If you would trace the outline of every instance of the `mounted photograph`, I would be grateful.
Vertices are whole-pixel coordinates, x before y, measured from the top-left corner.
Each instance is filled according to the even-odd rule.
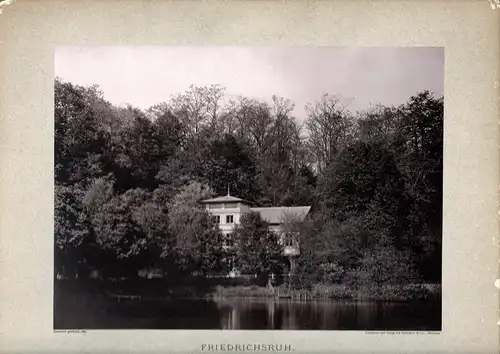
[[[54,115],[54,243],[53,330],[98,329],[436,331],[442,330],[443,131],[444,108],[444,47],[297,47],[137,46],[81,46],[58,46],[55,51]]]

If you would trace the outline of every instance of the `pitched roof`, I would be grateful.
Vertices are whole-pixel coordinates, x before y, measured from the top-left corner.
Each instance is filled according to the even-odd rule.
[[[224,196],[222,196],[210,199],[203,200],[200,202],[205,203],[214,203],[233,202],[244,202],[248,204],[250,204],[250,202],[246,201],[246,200],[228,195]]]
[[[253,211],[259,212],[262,218],[271,224],[279,224],[283,222],[283,218],[288,215],[292,216],[296,218],[300,221],[303,221],[309,212],[311,208],[310,206],[300,206],[296,207],[263,207],[249,208]]]

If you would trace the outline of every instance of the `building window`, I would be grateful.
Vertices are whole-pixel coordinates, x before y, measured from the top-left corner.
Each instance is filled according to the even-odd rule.
[[[233,219],[233,215],[227,215],[226,218],[226,223],[227,223],[229,224],[234,222]]]
[[[284,245],[288,247],[291,247],[296,245],[296,240],[295,242],[296,236],[293,234],[286,234],[285,236]]]
[[[214,223],[219,224],[220,224],[220,216],[218,215],[214,216],[213,219]]]
[[[291,239],[289,235],[288,234],[285,238],[285,240],[284,245],[288,247],[291,246],[292,246],[292,244]]]
[[[227,247],[233,247],[234,245],[233,235],[230,233],[225,236],[224,245]]]

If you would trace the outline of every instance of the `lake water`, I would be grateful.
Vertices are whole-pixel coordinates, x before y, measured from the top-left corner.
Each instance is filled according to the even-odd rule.
[[[212,329],[245,330],[425,330],[432,331],[441,330],[441,305],[439,301],[419,302],[366,302],[319,300],[300,301],[285,299],[228,299],[216,300],[165,300],[153,303],[124,302],[88,303],[58,304],[55,309],[54,329]]]

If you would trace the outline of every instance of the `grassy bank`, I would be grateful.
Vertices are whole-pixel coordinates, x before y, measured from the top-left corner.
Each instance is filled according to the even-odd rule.
[[[324,285],[320,284],[308,288],[298,289],[290,289],[285,285],[270,287],[252,284],[248,281],[225,279],[213,279],[207,280],[193,279],[171,282],[173,281],[157,280],[116,282],[102,281],[55,281],[55,301],[66,298],[82,298],[86,296],[97,295],[107,298],[113,298],[124,295],[139,297],[142,301],[147,300],[153,301],[178,298],[264,298],[321,299],[352,299],[398,301],[437,299],[441,296],[441,285],[427,284],[393,285],[378,285],[356,286],[337,284]]]
[[[251,286],[238,286],[228,287],[218,286],[210,293],[206,296],[210,298],[228,298],[232,297],[247,298],[271,298],[278,297],[296,299],[337,299],[368,300],[402,301],[415,300],[422,300],[434,298],[439,298],[441,294],[441,286],[432,284],[390,285],[373,285],[361,287],[354,287],[338,284],[331,285],[316,285],[309,289],[289,289],[284,286],[275,287],[271,288],[267,287]]]

